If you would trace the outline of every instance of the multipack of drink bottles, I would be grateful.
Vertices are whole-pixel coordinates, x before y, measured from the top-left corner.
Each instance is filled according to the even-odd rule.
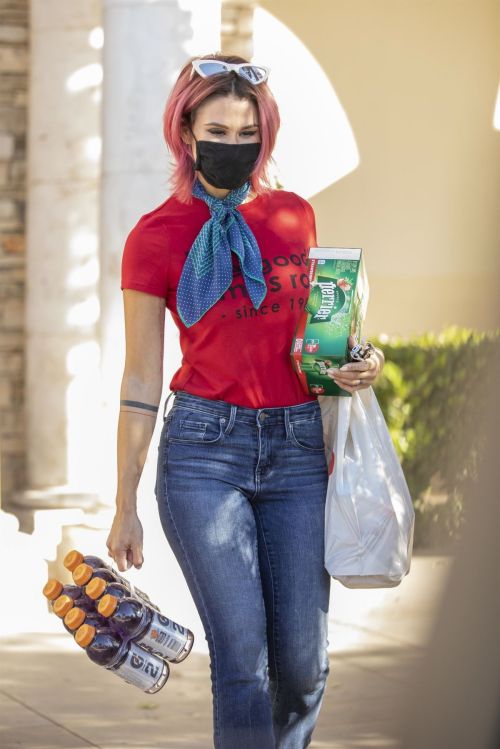
[[[158,606],[151,601],[148,595],[133,585],[99,557],[90,555],[86,556],[74,549],[65,556],[63,564],[72,574],[73,584],[65,584],[54,578],[50,578],[42,590],[52,610],[62,621],[65,628],[92,661],[148,693],[155,693],[163,687],[170,674],[169,662],[178,663],[188,656],[193,646],[194,636],[190,630],[163,615]]]

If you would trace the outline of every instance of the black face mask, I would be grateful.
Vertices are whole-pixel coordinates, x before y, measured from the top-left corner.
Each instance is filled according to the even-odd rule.
[[[211,141],[197,140],[193,133],[196,143],[196,159],[194,169],[200,171],[209,184],[217,188],[228,189],[236,189],[249,179],[260,152],[261,143],[230,144]]]

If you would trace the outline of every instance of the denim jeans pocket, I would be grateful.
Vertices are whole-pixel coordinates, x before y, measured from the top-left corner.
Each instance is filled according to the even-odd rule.
[[[226,421],[226,417],[221,417],[213,413],[196,409],[191,409],[174,405],[167,418],[168,423],[166,437],[167,443],[197,444],[195,445],[212,444],[219,442],[223,436],[223,431]]]
[[[324,451],[323,426],[321,417],[313,417],[315,418],[295,420],[290,422],[290,429],[291,443],[302,449],[311,452],[319,452]]]

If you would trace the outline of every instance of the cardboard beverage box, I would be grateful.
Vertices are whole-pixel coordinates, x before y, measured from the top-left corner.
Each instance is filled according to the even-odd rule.
[[[361,248],[315,247],[309,249],[308,268],[310,288],[307,302],[297,325],[290,353],[293,366],[307,394],[349,396],[350,392],[341,388],[326,372],[331,368],[339,368],[349,360],[349,335],[355,336],[357,342],[361,342],[361,328],[366,312],[369,294],[369,287],[365,264]]]

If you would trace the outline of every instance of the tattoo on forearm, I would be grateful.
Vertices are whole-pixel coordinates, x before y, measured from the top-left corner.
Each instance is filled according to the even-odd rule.
[[[137,401],[133,400],[124,400],[120,400],[120,405],[129,406],[136,408],[143,409],[156,413],[158,412],[160,406],[156,406]],[[122,410],[128,410],[127,408]]]

